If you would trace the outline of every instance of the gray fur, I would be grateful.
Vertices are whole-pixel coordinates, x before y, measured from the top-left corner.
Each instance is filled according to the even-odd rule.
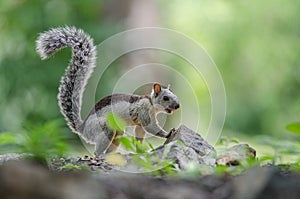
[[[65,27],[52,29],[40,35],[36,43],[36,48],[42,59],[46,59],[57,51],[65,47],[72,47],[72,58],[69,65],[66,70],[65,74],[61,79],[59,89],[58,100],[61,112],[64,116],[69,126],[73,132],[78,134],[88,142],[95,145],[95,156],[101,155],[104,151],[109,152],[116,150],[119,144],[116,138],[118,135],[122,135],[123,132],[116,132],[108,128],[106,115],[110,112],[122,118],[128,126],[132,125],[137,126],[136,131],[136,137],[142,142],[145,131],[157,136],[164,138],[169,134],[159,126],[155,116],[160,112],[170,114],[175,110],[179,108],[179,103],[176,95],[171,92],[170,87],[162,88],[157,82],[153,86],[152,93],[147,96],[143,96],[128,94],[113,94],[102,99],[98,102],[84,121],[81,118],[80,114],[84,89],[95,65],[96,51],[92,38],[81,30],[73,27]],[[165,96],[169,100],[164,100]]]
[[[41,34],[36,41],[36,49],[43,60],[47,58],[59,50],[66,47],[72,47],[72,58],[69,65],[66,70],[65,75],[61,78],[61,82],[59,88],[58,100],[61,112],[64,116],[69,126],[74,133],[81,134],[79,128],[83,121],[82,120],[80,114],[81,109],[83,92],[89,78],[95,66],[96,50],[91,37],[83,32],[83,30],[72,27],[65,27],[61,28],[55,28]]]

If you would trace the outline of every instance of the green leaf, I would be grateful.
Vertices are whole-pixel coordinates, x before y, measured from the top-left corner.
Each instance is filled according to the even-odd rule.
[[[64,165],[58,168],[61,170],[65,169],[70,170],[90,170],[90,167],[86,165],[83,165],[79,166],[74,164],[69,163],[65,165]]]
[[[154,146],[149,142],[146,142],[151,150],[155,150]]]
[[[110,129],[120,131],[124,131],[124,130],[126,126],[126,124],[124,120],[118,116],[111,113],[108,113],[107,115],[108,125]]]
[[[272,162],[275,158],[275,157],[270,155],[266,155],[261,157],[260,156],[259,161],[263,162],[261,161],[266,161],[271,160]]]
[[[9,153],[13,152],[16,153],[22,152],[22,151],[24,148],[22,144],[24,142],[25,138],[22,134],[7,132],[2,132],[4,133],[0,133],[0,154]]]
[[[288,124],[286,127],[287,130],[297,134],[300,134],[300,122],[296,122],[294,123]]]
[[[154,165],[153,165],[149,158],[146,154],[142,155],[136,155],[132,157],[132,161],[137,164],[141,167],[146,171],[150,171],[156,168],[158,168]]]
[[[133,153],[135,150],[135,149],[133,145],[133,144],[129,138],[125,137],[119,137],[118,140],[125,148],[131,150]]]
[[[6,132],[2,132],[4,133],[0,133],[0,143],[3,144],[17,144],[17,138],[16,133]]]
[[[235,138],[231,138],[230,142],[231,141],[233,143],[240,143],[239,139]]]
[[[144,152],[142,143],[135,139],[137,138],[133,137],[132,138],[131,142],[133,143],[136,148],[136,152],[139,153],[144,153],[145,151]]]

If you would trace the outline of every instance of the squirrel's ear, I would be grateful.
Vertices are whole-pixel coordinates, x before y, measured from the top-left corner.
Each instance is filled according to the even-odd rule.
[[[159,83],[155,83],[153,86],[153,90],[156,97],[161,90],[161,85]]]
[[[171,84],[168,84],[167,89],[170,90]]]

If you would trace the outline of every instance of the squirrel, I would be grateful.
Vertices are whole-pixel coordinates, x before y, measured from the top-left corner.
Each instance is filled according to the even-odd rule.
[[[87,34],[83,30],[68,26],[60,28],[54,28],[40,34],[36,42],[36,49],[42,60],[46,59],[59,50],[69,46],[72,50],[72,56],[70,63],[61,79],[59,87],[58,100],[60,110],[66,121],[70,129],[77,134],[87,142],[95,145],[95,150],[94,155],[99,156],[102,154],[116,151],[119,145],[117,137],[125,133],[110,129],[108,125],[107,114],[110,113],[117,115],[125,121],[127,126],[135,126],[135,136],[138,141],[143,142],[145,131],[161,138],[168,138],[174,130],[173,128],[169,134],[159,126],[157,120],[157,114],[161,112],[171,114],[180,107],[178,98],[170,89],[170,85],[163,87],[158,83],[154,83],[150,95],[114,94],[105,97],[98,101],[87,117],[83,120],[80,115],[82,103],[82,98],[87,82],[91,75],[95,66],[96,54],[96,48],[93,43],[93,39]]]

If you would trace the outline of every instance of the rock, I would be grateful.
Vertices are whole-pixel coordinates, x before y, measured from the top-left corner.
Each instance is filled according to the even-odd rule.
[[[234,198],[240,198],[249,199],[256,198],[257,195],[262,191],[269,181],[272,174],[272,170],[263,168],[253,168],[245,173],[244,175],[238,177],[233,180],[233,184],[235,192],[234,194]]]
[[[238,144],[226,150],[223,154],[218,156],[217,159],[216,163],[219,165],[235,166],[240,164],[241,161],[244,161],[249,158],[254,158],[256,157],[256,153],[255,149],[254,149],[247,144]]]
[[[246,171],[245,175],[238,176],[233,179],[232,183],[234,192],[233,197],[235,199],[243,198],[244,199],[275,199],[273,198],[280,199],[300,199],[300,173],[292,173],[288,175],[282,175],[279,169],[270,168],[266,168],[256,167]]]
[[[210,167],[206,169],[206,174],[210,174],[213,170],[211,168],[215,166],[216,160],[216,152],[214,148],[210,145],[197,133],[190,129],[184,125],[182,125],[176,130],[174,129],[171,134],[163,145],[157,148],[148,154],[130,154],[122,155],[126,161],[126,164],[121,166],[119,165],[113,165],[112,168],[113,171],[119,171],[133,173],[139,173],[152,172],[161,169],[169,164],[175,164],[176,169],[185,170],[191,167],[205,166]]]
[[[22,199],[48,198],[67,199],[112,198],[112,199],[159,198],[163,199],[196,198],[221,199],[231,198],[236,199],[269,199],[273,198],[280,199],[296,199],[300,198],[300,174],[291,173],[287,176],[281,175],[279,171],[271,168],[254,168],[239,176],[219,175],[196,176],[192,179],[160,177],[153,177],[145,175],[128,174],[108,175],[91,175],[91,173],[81,171],[75,172],[53,172],[39,165],[22,161],[12,161],[0,166],[0,180],[1,184],[0,191],[0,199],[7,199],[15,198]]]
[[[110,165],[104,158],[100,157],[88,157],[90,156],[78,157],[76,156],[74,157],[61,158],[58,160],[53,160],[49,165],[50,169],[56,171],[54,170],[58,171],[73,170],[71,169],[65,169],[64,166],[68,164],[70,165],[74,165],[79,166],[79,169],[83,169],[87,170],[87,168],[90,168],[91,171],[100,171],[103,173],[108,173],[113,169],[113,165]]]
[[[76,172],[68,173],[57,173],[51,172],[42,166],[31,162],[17,161],[11,161],[0,167],[0,180],[1,184],[0,195],[0,199],[8,199],[12,198],[25,199],[52,198],[62,199],[97,198],[109,198],[106,193],[96,180],[85,172],[75,173]]]
[[[28,157],[29,157],[33,156],[29,154],[22,154],[12,153],[8,153],[6,154],[0,155],[0,165],[2,165],[7,162],[10,161],[17,160],[21,160]]]
[[[156,150],[156,154],[158,154],[160,158],[164,158],[173,160],[178,165],[180,169],[186,169],[190,163],[196,163],[200,165],[214,166],[216,161],[215,156],[216,158],[216,152],[214,148],[210,145],[197,133],[190,129],[184,125],[181,125],[178,129],[173,131],[171,135],[166,141],[163,146]],[[162,157],[162,154],[166,154],[165,157]]]
[[[210,145],[197,133],[190,129],[184,125],[182,125],[176,130],[174,130],[174,131],[170,137],[168,138],[164,144],[165,145],[171,142],[177,141],[181,142],[180,141],[187,147],[192,149],[198,154],[202,156],[206,155],[212,151],[215,151],[215,149]]]

